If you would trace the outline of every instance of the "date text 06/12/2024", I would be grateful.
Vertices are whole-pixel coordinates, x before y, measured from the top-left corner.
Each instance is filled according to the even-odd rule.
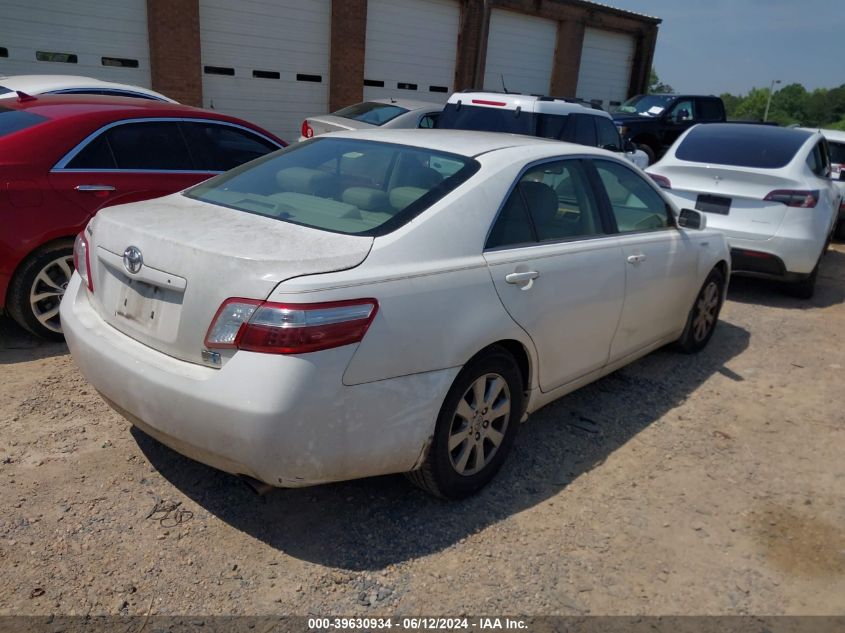
[[[448,631],[463,630],[524,630],[528,628],[527,621],[517,618],[482,617],[476,618],[419,617],[383,618],[376,617],[358,618],[323,618],[316,617],[308,619],[308,631],[367,630],[391,629],[396,628],[402,630],[444,630]]]

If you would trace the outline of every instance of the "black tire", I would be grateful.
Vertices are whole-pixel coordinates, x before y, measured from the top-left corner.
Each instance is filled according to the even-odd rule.
[[[642,143],[637,144],[638,149],[642,150],[646,154],[648,158],[648,165],[652,165],[655,161],[656,157],[655,152],[649,145]]]
[[[842,220],[837,223],[834,234],[834,238],[838,241],[845,241],[845,220]]]
[[[10,284],[6,299],[6,308],[10,316],[21,326],[36,336],[50,340],[61,341],[63,337],[58,311],[58,307],[70,277],[67,271],[73,272],[73,255],[72,242],[62,242],[50,244],[36,251],[25,260],[16,272]],[[44,295],[42,299],[33,301],[40,295]]]
[[[495,346],[471,360],[457,376],[445,399],[438,416],[433,439],[424,463],[420,469],[406,474],[412,483],[431,494],[441,498],[458,499],[472,495],[488,483],[497,473],[511,449],[524,409],[523,381],[515,360],[505,349]],[[505,398],[509,399],[508,415],[497,417],[493,411],[496,405],[501,409]],[[481,404],[476,401],[476,383],[485,391]],[[460,414],[459,409],[474,414],[472,418]],[[449,450],[450,439],[458,442]],[[493,444],[498,436],[499,445]]]
[[[806,278],[799,281],[788,284],[787,289],[788,294],[796,298],[808,300],[814,296],[817,278],[820,265],[818,260],[813,270]]]
[[[718,268],[714,268],[707,277],[691,308],[684,331],[676,344],[679,350],[687,354],[697,353],[705,347],[712,336],[718,322],[718,318],[723,302],[725,281],[723,273]]]

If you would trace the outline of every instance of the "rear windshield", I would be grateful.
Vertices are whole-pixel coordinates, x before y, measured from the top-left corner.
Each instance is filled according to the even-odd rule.
[[[444,109],[437,121],[436,127],[442,129],[455,129],[512,133],[528,135],[534,135],[536,128],[536,119],[533,113],[513,109],[493,107],[475,106],[462,104],[448,103]]]
[[[38,115],[24,111],[17,110],[0,106],[0,137],[2,137],[25,129],[41,123],[47,120],[45,116]]]
[[[828,143],[830,154],[830,161],[833,163],[841,164],[845,163],[845,143],[841,143],[828,141]]]
[[[810,136],[808,132],[762,125],[724,124],[709,124],[695,126],[679,145],[675,154],[678,159],[693,162],[767,169],[777,169],[787,165]]]
[[[374,125],[380,126],[409,111],[410,110],[394,105],[372,102],[365,102],[349,106],[333,113],[333,115]]]
[[[468,179],[480,166],[472,158],[415,147],[354,139],[342,139],[322,137],[294,145],[225,173],[188,190],[185,195],[191,198],[300,225],[351,235],[383,235],[404,224]]]

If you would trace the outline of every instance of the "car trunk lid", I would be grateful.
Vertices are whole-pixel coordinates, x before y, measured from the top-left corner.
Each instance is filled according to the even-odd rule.
[[[770,174],[736,168],[704,165],[698,166],[686,164],[682,166],[669,165],[653,171],[671,181],[671,188],[668,192],[680,207],[703,210],[708,216],[708,227],[720,229],[729,237],[754,240],[767,240],[776,233],[786,215],[788,207],[782,203],[764,200],[768,194],[776,190],[805,188],[801,182],[786,178],[776,172]]]
[[[203,343],[206,332],[218,308],[229,297],[265,299],[278,283],[296,276],[325,273],[356,267],[367,257],[374,238],[339,234],[301,226],[187,198],[178,193],[155,200],[111,207],[100,212],[92,223],[89,238],[94,279],[94,305],[104,320],[131,338],[171,356],[192,362],[204,363]]]
[[[329,115],[317,117],[309,117],[307,121],[313,131],[313,136],[316,136],[327,133],[341,131],[346,131],[360,129],[366,129],[376,127],[371,124],[351,119]]]

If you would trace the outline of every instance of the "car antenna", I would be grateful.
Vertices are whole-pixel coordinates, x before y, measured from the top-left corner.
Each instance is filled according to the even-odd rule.
[[[23,102],[35,101],[37,98],[24,92],[20,90],[15,91],[18,96],[18,101],[22,103]]]
[[[506,87],[504,79],[503,74],[500,74],[501,84],[502,82],[503,91],[505,94],[509,94],[509,92]]]

